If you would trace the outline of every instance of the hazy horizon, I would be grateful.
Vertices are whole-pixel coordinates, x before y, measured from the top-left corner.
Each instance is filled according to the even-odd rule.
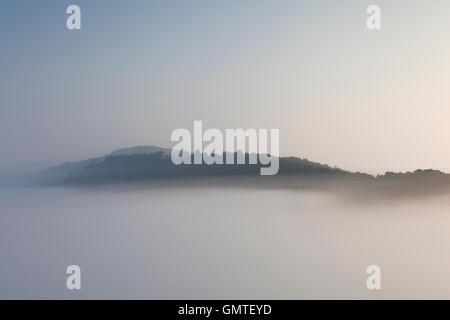
[[[446,277],[450,261],[450,173],[450,163],[450,149],[444,146],[450,139],[450,40],[450,0],[224,0],[220,1],[202,0],[0,0],[0,299],[450,299],[450,280]],[[132,154],[153,148],[117,151],[118,157],[103,157],[117,150],[137,146],[154,146],[170,149],[150,154]],[[380,10],[379,21],[370,9]],[[246,133],[234,129],[254,129]]]
[[[372,1],[347,0],[338,2],[320,1],[228,1],[224,2],[196,1],[188,3],[181,1],[59,1],[53,0],[36,2],[0,0],[0,29],[2,72],[0,79],[0,144],[2,152],[0,168],[27,163],[60,163],[104,155],[118,148],[139,145],[171,147],[170,134],[176,128],[192,128],[193,120],[202,120],[207,128],[280,128],[280,155],[292,155],[339,167],[346,170],[379,173],[431,168],[450,173],[450,149],[441,146],[450,136],[447,123],[449,98],[446,85],[450,72],[450,46],[446,40],[450,22],[444,15],[450,10],[449,1],[376,1],[382,11],[382,29],[374,32],[366,29],[366,8]],[[65,7],[74,3],[82,8],[82,30],[67,31]]]

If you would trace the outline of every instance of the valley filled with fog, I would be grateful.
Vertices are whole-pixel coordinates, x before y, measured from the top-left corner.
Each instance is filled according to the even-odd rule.
[[[0,298],[52,298],[75,299],[81,298],[218,299],[385,298],[450,298],[450,279],[446,276],[450,266],[450,197],[444,194],[434,197],[384,200],[365,202],[327,192],[210,186],[148,185],[83,188],[57,187],[0,188],[0,253],[1,259]],[[78,264],[82,271],[82,290],[68,291],[65,286],[67,265]],[[381,266],[382,290],[369,291],[366,287],[366,267],[373,264]]]

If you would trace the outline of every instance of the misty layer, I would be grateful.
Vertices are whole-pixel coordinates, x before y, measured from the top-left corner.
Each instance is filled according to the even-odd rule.
[[[394,199],[406,197],[425,197],[443,194],[450,191],[450,175],[434,170],[416,170],[415,172],[399,173],[388,172],[384,175],[374,176],[363,173],[346,171],[338,168],[294,157],[279,157],[279,173],[274,176],[260,176],[261,163],[249,164],[249,154],[232,154],[233,157],[245,157],[247,164],[209,164],[175,165],[170,158],[170,150],[156,147],[135,147],[115,151],[109,155],[77,162],[68,163],[48,169],[33,175],[29,175],[3,181],[4,184],[43,186],[55,186],[60,185],[81,187],[86,186],[117,185],[131,184],[141,188],[149,188],[163,185],[169,187],[205,187],[269,189],[306,190],[328,192],[342,196],[364,201],[383,199]]]

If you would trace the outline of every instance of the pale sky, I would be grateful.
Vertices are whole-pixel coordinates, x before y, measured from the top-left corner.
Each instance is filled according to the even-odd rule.
[[[376,173],[431,168],[450,172],[450,89],[450,2],[446,0],[340,0],[280,0],[124,1],[0,0],[0,166],[30,162],[60,162],[102,155],[118,148],[139,145],[173,146],[169,135],[177,128],[193,129],[193,120],[202,120],[206,128],[231,128],[280,129],[280,154],[303,157],[349,170]],[[66,7],[71,4],[80,5],[82,14],[82,30],[69,31],[66,27]],[[373,3],[381,7],[382,29],[370,32],[366,26],[366,8]]]

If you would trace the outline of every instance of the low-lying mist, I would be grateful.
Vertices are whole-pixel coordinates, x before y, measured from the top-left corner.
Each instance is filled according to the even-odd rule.
[[[0,188],[0,252],[2,259],[0,298],[61,298],[66,299],[89,298],[254,299],[345,298],[450,298],[450,281],[445,275],[450,266],[450,199],[446,194],[429,197],[390,197],[388,192],[368,202],[367,190],[355,188],[347,191],[341,183],[318,185],[315,189],[306,181],[308,189],[296,184],[289,186],[257,187],[254,181],[244,179],[236,186],[236,179],[222,179],[166,180],[142,183],[68,187]],[[66,267],[72,264],[80,265],[82,272],[82,290],[74,292],[65,289]],[[366,287],[366,267],[373,264],[380,265],[382,272],[382,290],[369,291]]]

